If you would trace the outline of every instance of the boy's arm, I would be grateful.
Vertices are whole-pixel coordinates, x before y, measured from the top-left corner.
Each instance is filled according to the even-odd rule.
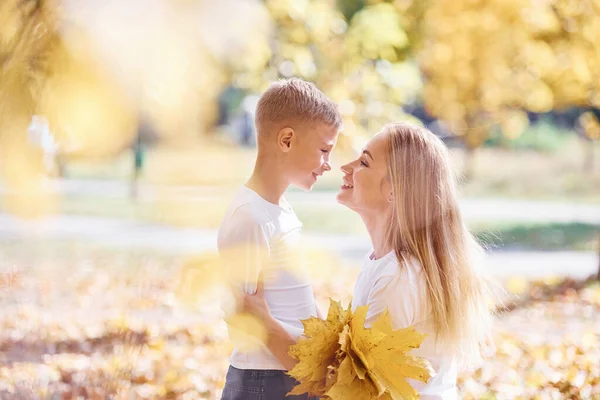
[[[267,235],[259,221],[254,218],[251,212],[242,206],[234,214],[231,219],[231,224],[228,228],[228,233],[219,241],[219,252],[221,255],[225,278],[228,283],[234,287],[240,288],[245,292],[249,294],[254,294],[257,289],[257,281],[263,265],[266,261],[270,252],[268,239]]]

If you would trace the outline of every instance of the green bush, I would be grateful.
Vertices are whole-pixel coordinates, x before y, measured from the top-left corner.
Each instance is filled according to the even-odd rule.
[[[575,137],[575,132],[571,130],[560,128],[547,119],[543,119],[527,127],[529,128],[516,139],[507,138],[498,127],[493,128],[489,137],[483,145],[487,147],[501,147],[513,150],[532,150],[548,152],[553,152],[558,150]]]

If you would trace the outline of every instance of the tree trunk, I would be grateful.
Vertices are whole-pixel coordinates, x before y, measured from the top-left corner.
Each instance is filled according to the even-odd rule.
[[[132,200],[136,201],[138,197],[138,179],[141,173],[143,165],[143,157],[144,157],[140,133],[138,132],[133,148],[134,162],[130,185],[130,195]]]
[[[471,181],[474,175],[475,171],[475,162],[476,148],[471,146],[467,144],[465,150],[464,177],[467,182]]]
[[[582,144],[584,153],[582,166],[584,174],[589,175],[587,176],[594,174],[595,162],[595,148],[597,140],[596,137],[597,133],[591,132],[586,132],[586,128],[583,123],[582,118],[583,113],[579,115],[577,126],[577,132],[582,139]],[[596,123],[600,122],[600,109],[593,107],[591,109],[587,109],[586,112],[594,115],[591,117],[595,119]]]
[[[138,178],[138,173],[137,169],[135,169],[130,182],[130,196],[133,201],[136,201],[138,197],[138,181],[137,176]]]
[[[65,178],[65,162],[62,155],[61,155],[57,153],[55,157],[55,161],[56,173],[59,179],[60,178]]]
[[[587,138],[585,138],[583,143],[584,147],[584,152],[583,173],[591,175],[594,171],[595,141]]]
[[[600,233],[598,236],[598,265],[597,280],[600,281]]]

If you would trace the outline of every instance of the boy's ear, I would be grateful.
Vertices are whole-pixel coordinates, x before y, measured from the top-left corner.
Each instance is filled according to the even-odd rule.
[[[287,127],[280,130],[277,136],[277,145],[282,151],[287,152],[291,149],[292,144],[292,140],[296,132],[291,128]]]

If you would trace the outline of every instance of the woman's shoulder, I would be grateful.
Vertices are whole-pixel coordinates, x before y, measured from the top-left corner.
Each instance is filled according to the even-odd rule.
[[[387,262],[381,264],[379,273],[380,277],[395,278],[402,281],[416,282],[423,278],[423,271],[420,263],[416,257],[408,254],[401,254],[400,260],[393,252],[388,257]]]

